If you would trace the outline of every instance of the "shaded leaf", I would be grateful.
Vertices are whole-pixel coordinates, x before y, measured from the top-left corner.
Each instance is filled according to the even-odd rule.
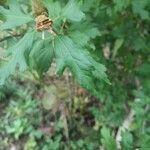
[[[70,0],[63,10],[62,13],[63,16],[72,21],[78,21],[76,22],[80,21],[82,21],[80,20],[84,17],[84,13],[78,8],[76,1],[75,3],[75,0]]]
[[[11,0],[9,3],[9,9],[5,9],[4,7],[0,6],[0,12],[5,16],[6,20],[7,21],[0,26],[0,30],[9,29],[25,24],[31,21],[33,19],[28,15],[24,14],[21,10],[19,3],[15,0]]]
[[[115,140],[114,139],[111,135],[109,129],[105,127],[104,126],[101,130],[101,133],[102,137],[101,141],[103,145],[106,149],[107,150],[116,150],[117,149]]]
[[[126,131],[122,133],[122,142],[121,142],[124,149],[132,150],[133,148],[132,143],[133,145],[133,137],[131,133],[127,131]]]
[[[103,65],[97,62],[89,55],[88,51],[87,51],[76,46],[75,44],[69,37],[65,36],[59,36],[55,38],[54,43],[54,53],[56,57],[57,71],[58,72],[60,76],[62,74],[64,69],[67,67],[71,70],[73,74],[76,78],[79,83],[84,87],[91,91],[91,92],[97,96],[99,96],[99,88],[101,80],[105,80],[107,83],[108,81],[107,77],[105,73],[106,69]]]
[[[34,46],[29,56],[29,60],[30,66],[31,68],[36,70],[40,76],[41,75],[43,74],[41,73],[48,71],[49,68],[52,62],[53,56],[53,50],[54,49],[50,48],[49,41],[47,40],[39,40],[41,41],[37,41]]]
[[[3,66],[2,67],[0,70],[0,84],[4,84],[5,79],[11,75],[15,73],[16,67],[19,66],[19,70],[21,71],[24,71],[27,67],[26,61],[25,58],[25,51],[31,49],[32,44],[33,42],[34,36],[34,32],[29,32],[24,35],[24,36],[17,44],[10,48],[10,50],[12,53],[12,54],[11,58],[9,62]]]
[[[129,5],[130,1],[131,0],[113,0],[115,4],[115,8],[114,6],[115,11],[121,11]]]
[[[149,20],[150,19],[150,15],[149,11],[148,11],[144,8],[149,4],[150,6],[150,1],[148,0],[133,0],[132,3],[132,8],[134,13],[140,15],[140,16],[142,19],[146,19]]]
[[[49,16],[51,19],[55,19],[61,16],[61,10],[62,10],[61,6],[59,2],[53,2],[48,0],[44,0],[44,3],[48,10]]]

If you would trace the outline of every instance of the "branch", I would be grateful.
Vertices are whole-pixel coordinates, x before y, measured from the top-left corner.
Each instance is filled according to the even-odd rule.
[[[122,140],[122,135],[121,137],[122,131],[126,131],[125,130],[130,128],[131,125],[134,120],[134,116],[136,115],[134,110],[135,109],[131,108],[129,113],[128,116],[127,116],[122,124],[122,126],[120,126],[116,135],[116,141],[118,150],[119,149],[121,149],[121,147],[120,143]],[[136,76],[135,79],[136,88],[139,92],[140,91],[142,87],[141,86],[140,82]],[[134,101],[135,102],[139,101],[138,97],[137,99],[136,97]],[[146,106],[146,111],[148,109]],[[144,124],[145,126],[145,123]]]
[[[9,39],[14,37],[18,37],[22,35],[21,34],[18,34],[14,35],[10,35],[5,37],[1,39],[0,38],[0,42],[2,42]]]
[[[121,147],[120,143],[122,139],[122,135],[121,137],[122,131],[125,131],[125,129],[129,129],[134,119],[135,113],[133,109],[131,109],[128,115],[125,119],[121,127],[120,126],[116,135],[116,141],[118,150],[119,149],[121,149]]]

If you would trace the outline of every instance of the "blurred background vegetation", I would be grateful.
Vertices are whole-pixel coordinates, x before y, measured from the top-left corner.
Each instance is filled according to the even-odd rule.
[[[111,85],[101,84],[101,99],[97,99],[84,89],[79,86],[73,79],[73,78],[67,70],[61,78],[55,77],[55,64],[53,64],[51,69],[45,74],[42,80],[36,80],[31,72],[23,73],[18,73],[14,76],[9,78],[6,82],[4,86],[0,87],[0,150],[89,150],[150,150],[150,71],[150,0],[78,0],[81,9],[86,15],[86,19],[97,27],[99,34],[96,38],[92,40],[91,49],[91,53],[96,53],[99,57],[102,63],[106,66]],[[5,31],[0,33],[0,56],[2,56],[6,48],[12,46],[20,37],[20,33],[24,32],[26,27],[24,27],[10,31]],[[27,10],[30,4],[29,1],[19,0],[20,4]],[[7,4],[0,0],[0,4],[7,8]],[[67,0],[57,1],[58,3],[65,4]],[[5,61],[5,58],[0,57],[0,59]],[[52,4],[56,0],[51,0]],[[4,19],[0,14],[0,19]],[[17,34],[14,38],[13,33]]]

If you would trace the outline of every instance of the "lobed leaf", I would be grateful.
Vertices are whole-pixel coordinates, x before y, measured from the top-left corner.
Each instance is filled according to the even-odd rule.
[[[150,13],[149,13],[147,9],[146,11],[146,7],[149,3],[150,6],[150,1],[148,0],[141,0],[143,1],[137,0],[133,0],[132,3],[132,9],[134,13],[140,15],[141,18],[143,19],[150,20]]]
[[[4,84],[4,81],[11,75],[15,73],[16,67],[20,67],[19,68],[20,71],[24,71],[27,67],[25,56],[25,51],[29,50],[29,48],[30,50],[33,42],[34,36],[34,32],[29,32],[24,35],[24,36],[17,44],[10,48],[10,50],[12,53],[12,54],[11,58],[9,62],[3,66],[2,67],[0,70],[0,84]]]
[[[51,47],[50,49],[49,42],[48,40],[40,40],[36,42],[29,56],[29,63],[31,68],[36,70],[40,76],[41,74],[42,76],[42,73],[47,71],[49,68],[52,62],[53,56],[53,50]]]
[[[62,12],[62,16],[63,16],[67,19],[71,20],[72,21],[77,21],[75,22],[82,21],[80,20],[84,17],[84,13],[78,8],[76,1],[75,3],[75,0],[70,0],[63,10]]]
[[[101,129],[101,134],[103,138],[102,137],[101,141],[103,145],[106,149],[107,150],[116,150],[117,148],[116,143],[113,137],[111,136],[110,131],[108,128],[104,127]]]
[[[57,36],[54,41],[54,54],[56,58],[57,70],[57,74],[61,75],[66,67],[70,69],[73,74],[81,85],[82,86],[89,90],[95,95],[98,97],[99,97],[99,88],[101,81],[102,80],[106,80],[104,81],[109,82],[105,73],[106,69],[104,66],[93,59],[86,50],[79,48],[69,37],[65,36]]]
[[[54,20],[55,19],[60,17],[61,16],[61,12],[62,10],[61,6],[59,2],[53,2],[48,0],[44,0],[44,3],[47,9],[48,9],[49,17]]]
[[[33,18],[28,15],[24,14],[21,10],[21,8],[19,4],[16,0],[11,0],[9,3],[9,9],[3,8],[5,7],[0,6],[0,11],[4,16],[6,18],[6,22],[4,23],[0,26],[0,30],[10,29],[16,27],[27,23],[31,21],[32,19]]]

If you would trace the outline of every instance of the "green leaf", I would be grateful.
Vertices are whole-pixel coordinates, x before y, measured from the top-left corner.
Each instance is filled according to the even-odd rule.
[[[85,34],[78,31],[74,31],[76,32],[71,32],[70,36],[71,38],[71,40],[72,38],[74,42],[78,44],[78,45],[82,47],[86,45],[87,45],[87,44],[90,39],[90,37]],[[82,39],[82,40],[81,41],[81,39]]]
[[[30,66],[31,68],[36,70],[41,77],[42,73],[48,71],[49,68],[52,62],[53,56],[53,50],[54,49],[50,48],[49,44],[49,40],[39,40],[41,41],[37,41],[34,46],[29,56],[29,60]]]
[[[48,10],[49,16],[51,19],[55,19],[60,17],[61,15],[61,10],[62,12],[61,6],[59,2],[53,2],[48,0],[44,0],[44,3]]]
[[[20,71],[24,71],[25,70],[27,66],[25,58],[25,51],[30,50],[32,45],[34,36],[34,32],[29,32],[24,35],[24,36],[17,44],[10,48],[10,50],[12,53],[12,55],[10,61],[6,64],[0,68],[0,84],[4,84],[5,79],[9,76],[15,73],[16,67],[20,67],[19,68]]]
[[[140,16],[142,19],[146,19],[149,20],[150,18],[150,13],[144,8],[149,5],[150,5],[150,1],[148,0],[133,0],[132,3],[132,8],[134,13],[140,15]]]
[[[115,11],[119,11],[120,12],[121,11],[129,5],[130,1],[131,0],[113,0],[115,4],[115,8],[114,6]]]
[[[146,40],[143,38],[139,36],[140,37],[138,37],[133,40],[134,48],[136,51],[140,50],[144,50],[149,48],[147,44],[146,45]]]
[[[95,49],[95,47],[93,43],[92,44],[91,39],[95,39],[94,38],[101,35],[100,31],[95,27],[96,26],[87,22],[83,23],[82,25],[79,23],[74,23],[71,27],[71,33],[70,31],[69,35],[71,38],[78,46],[85,47],[85,46],[89,47],[93,49]]]
[[[85,35],[90,39],[92,38],[92,39],[96,37],[101,35],[101,34],[97,27],[93,24],[88,22],[84,22],[84,24],[83,22],[81,26],[81,23],[74,23],[71,27],[71,31],[74,32],[79,32]]]
[[[18,2],[15,0],[11,0],[9,3],[9,9],[3,8],[5,7],[0,6],[0,12],[5,16],[6,20],[7,21],[0,26],[0,30],[9,29],[25,24],[31,21],[33,19],[28,15],[23,13]]]
[[[101,141],[103,145],[106,149],[107,150],[117,150],[116,143],[113,137],[111,136],[110,131],[108,128],[104,127],[101,129],[101,133],[102,137]]]
[[[122,45],[124,41],[124,39],[117,39],[115,42],[115,44],[113,50],[112,58],[113,60],[116,56],[118,51]]]
[[[124,149],[132,150],[133,148],[132,143],[133,145],[133,137],[131,133],[127,131],[126,131],[122,133],[122,139],[121,143]]]
[[[139,140],[139,144],[141,148],[140,150],[148,150],[150,146],[150,135],[147,133],[148,134],[144,133],[146,134],[141,134]]]
[[[104,81],[109,82],[105,73],[106,69],[103,65],[94,60],[90,55],[88,51],[80,48],[76,46],[76,45],[69,37],[65,36],[57,36],[54,41],[54,54],[56,58],[57,70],[57,74],[61,75],[66,67],[70,69],[76,78],[80,85],[91,91],[91,92],[98,97],[99,97],[100,94],[99,87],[101,83],[101,80],[106,80]]]
[[[63,10],[62,12],[62,16],[63,16],[67,19],[71,20],[72,21],[78,21],[76,22],[81,21],[81,19],[85,16],[83,12],[79,9],[76,2],[74,1],[76,0],[70,0]]]

